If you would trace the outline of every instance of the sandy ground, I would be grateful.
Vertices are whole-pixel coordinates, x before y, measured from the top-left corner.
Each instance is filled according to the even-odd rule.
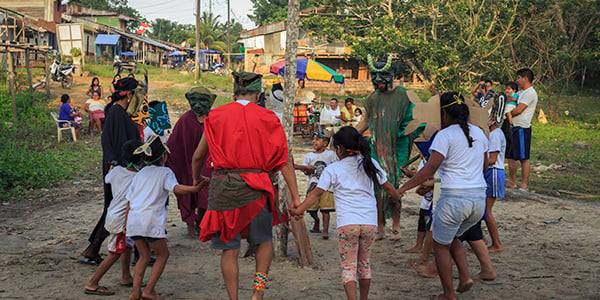
[[[598,211],[600,207],[598,203],[544,197],[544,201],[534,201],[512,192],[508,199],[497,202],[494,210],[505,251],[491,254],[491,259],[498,276],[494,281],[477,281],[471,290],[458,296],[463,299],[600,299],[599,271],[600,267],[600,247]],[[88,236],[101,214],[103,198],[101,180],[80,180],[74,179],[52,188],[40,190],[40,196],[32,199],[4,202],[0,207],[0,299],[127,299],[130,289],[119,285],[121,266],[115,265],[100,283],[116,291],[114,296],[88,296],[83,294],[84,286],[97,268],[78,263],[77,259],[87,244]],[[211,249],[208,244],[187,237],[185,224],[181,220],[176,205],[176,198],[172,196],[167,220],[170,258],[157,287],[159,294],[166,299],[226,299],[226,294],[219,267],[220,253]],[[267,299],[344,299],[344,293],[340,278],[337,245],[333,223],[329,240],[324,240],[317,234],[309,233],[315,264],[309,267],[298,267],[293,236],[289,238],[288,257],[275,259],[271,266],[269,287],[265,295]],[[371,258],[373,276],[370,295],[371,299],[425,299],[441,291],[440,280],[420,278],[406,260],[418,255],[404,253],[415,244],[419,196],[410,193],[405,199],[402,216],[402,240],[395,242],[384,240],[376,242]],[[251,283],[254,265],[253,258],[240,258],[240,299],[249,299],[252,292]],[[295,159],[300,161],[310,149],[309,145],[299,140],[294,152]],[[479,273],[479,266],[473,253],[468,251],[469,268],[472,275]],[[306,185],[306,176],[297,173],[302,195]],[[85,139],[99,147],[99,137]],[[544,221],[560,219],[559,224],[545,224]],[[306,214],[307,227],[312,225],[312,219]]]

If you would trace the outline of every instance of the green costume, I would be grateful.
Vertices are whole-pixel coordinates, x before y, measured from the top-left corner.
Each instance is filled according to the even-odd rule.
[[[371,135],[372,157],[376,159],[384,170],[386,170],[388,181],[396,187],[399,187],[399,181],[402,175],[401,169],[409,158],[411,139],[422,133],[425,127],[424,124],[420,126],[414,131],[410,133],[405,132],[406,126],[413,120],[413,116],[412,112],[414,104],[410,102],[407,93],[407,89],[402,87],[395,87],[389,94],[375,89],[365,100],[365,107],[367,111],[368,119],[368,125]]]

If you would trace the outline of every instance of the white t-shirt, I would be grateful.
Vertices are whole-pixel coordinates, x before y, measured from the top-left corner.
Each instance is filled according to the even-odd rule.
[[[431,206],[433,198],[433,190],[430,191],[424,195],[423,194],[422,200],[420,205],[420,209],[424,209],[427,210]],[[418,171],[420,170],[425,166],[426,162],[424,159],[422,159],[418,166]]]
[[[340,107],[339,104],[335,110],[332,110],[330,106],[326,106],[322,111],[320,117],[320,123],[323,124],[338,124],[340,121],[340,119],[335,117],[340,115]]]
[[[506,149],[506,139],[503,132],[500,128],[496,128],[491,132],[489,136],[488,153],[499,152],[496,161],[494,165],[489,167],[499,169],[504,169],[504,160]]]
[[[104,226],[107,231],[112,234],[116,234],[122,232],[125,223],[127,203],[126,195],[137,172],[131,171],[121,166],[116,166],[112,169],[111,169],[105,177],[105,183],[110,184],[113,198],[108,208]]]
[[[105,106],[105,102],[101,99],[97,100],[91,99],[89,99],[84,103],[89,104],[89,110],[93,112],[94,111],[100,110],[104,110]]]
[[[178,183],[172,170],[166,167],[150,165],[145,167],[137,173],[126,196],[130,204],[130,209],[127,222],[127,236],[139,236],[157,238],[166,238],[167,201],[170,193]]]
[[[363,157],[354,156],[350,156],[338,161],[330,164],[324,171],[319,180],[317,187],[326,190],[333,191],[334,195],[336,211],[337,228],[348,225],[358,224],[365,225],[373,225],[377,226],[377,206],[374,191],[374,183],[367,175],[362,164]],[[370,158],[378,171],[377,177],[380,184],[384,184],[387,180],[385,173],[374,159]]]
[[[527,128],[531,128],[531,121],[534,115],[536,107],[538,100],[538,95],[533,86],[525,90],[518,91],[519,98],[518,104],[525,103],[527,106],[524,111],[520,114],[513,117],[513,125],[516,127]]]
[[[309,175],[308,185],[318,182],[321,175],[325,168],[333,162],[338,160],[337,154],[331,150],[326,150],[320,153],[311,152],[306,155],[303,161],[302,165],[310,165],[315,167],[313,173]]]
[[[462,130],[458,124],[454,124],[438,132],[430,148],[431,152],[435,151],[443,155],[444,159],[438,170],[441,180],[441,188],[478,188],[487,186],[484,178],[483,171],[484,156],[488,149],[488,140],[482,130],[476,126],[469,124],[469,134],[474,139],[472,147],[469,147],[468,141]]]

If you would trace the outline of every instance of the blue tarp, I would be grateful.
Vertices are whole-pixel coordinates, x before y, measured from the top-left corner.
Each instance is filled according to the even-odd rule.
[[[121,52],[120,55],[123,56],[137,56],[137,54],[133,52]]]
[[[120,35],[119,35],[99,34],[96,39],[95,42],[96,45],[117,45],[118,42],[120,38]]]

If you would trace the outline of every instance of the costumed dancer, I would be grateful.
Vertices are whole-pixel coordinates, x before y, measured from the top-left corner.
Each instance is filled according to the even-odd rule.
[[[168,150],[157,135],[151,135],[144,144],[135,150],[134,154],[143,153],[146,166],[138,172],[134,178],[126,195],[130,207],[126,224],[126,235],[135,241],[135,245],[140,254],[135,266],[133,282],[133,289],[130,295],[129,299],[159,299],[155,287],[163,271],[169,256],[166,237],[167,203],[170,191],[176,194],[187,194],[197,192],[209,182],[201,177],[197,184],[193,186],[179,184],[170,168],[164,167]],[[156,255],[156,260],[154,264],[146,287],[142,293],[141,288],[145,270],[150,261],[150,248]]]
[[[431,156],[424,167],[398,190],[402,195],[408,190],[419,185],[438,172],[441,178],[441,193],[433,214],[433,235],[436,265],[438,270],[443,289],[443,295],[439,295],[436,299],[455,299],[455,295],[452,282],[452,258],[458,267],[459,281],[457,292],[462,293],[471,288],[473,281],[468,272],[466,253],[462,243],[458,238],[474,225],[480,222],[485,210],[485,193],[486,185],[483,173],[487,168],[487,138],[481,129],[469,123],[469,109],[464,99],[460,94],[453,92],[448,92],[441,95],[440,102],[442,130],[437,133],[430,149]]]
[[[221,269],[227,291],[230,299],[238,299],[238,257],[241,239],[246,237],[249,243],[258,245],[256,251],[256,272],[254,276],[254,291],[252,299],[262,299],[268,279],[268,273],[273,254],[272,227],[287,219],[277,211],[278,194],[274,186],[275,172],[280,171],[289,188],[293,207],[300,204],[293,164],[289,157],[286,136],[280,121],[273,112],[257,105],[261,91],[261,75],[247,72],[238,73],[234,72],[234,102],[213,109],[205,120],[205,132],[194,155],[192,163],[194,178],[194,182],[199,179],[204,160],[210,149],[208,161],[213,170],[209,191],[208,209],[201,223],[200,239],[205,242],[210,240],[214,249],[222,250]]]
[[[394,71],[392,67],[392,59],[390,55],[386,62],[374,62],[369,54],[368,59],[372,80],[375,90],[365,100],[366,114],[357,128],[362,133],[369,128],[371,135],[372,156],[379,162],[382,168],[386,171],[389,182],[398,188],[402,176],[401,169],[409,158],[411,140],[423,131],[424,125],[419,127],[412,132],[405,132],[406,127],[413,119],[412,111],[414,104],[409,101],[408,90],[402,87],[393,87]],[[384,239],[385,217],[384,212],[388,211],[388,203],[392,213],[392,233],[389,240],[400,240],[400,219],[401,201],[389,204],[383,192],[377,192],[379,233],[376,239]]]
[[[400,195],[393,185],[387,180],[385,173],[376,161],[371,157],[369,144],[354,127],[347,126],[341,128],[333,137],[333,143],[337,155],[340,160],[329,165],[323,172],[316,187],[299,207],[290,209],[291,213],[298,219],[302,216],[303,212],[320,199],[322,195],[328,191],[333,190],[337,212],[337,234],[343,281],[347,299],[356,299],[356,289],[358,281],[360,293],[360,299],[368,299],[371,278],[370,255],[377,229],[377,207],[374,192],[376,186],[380,186],[396,201],[400,200]]]
[[[204,122],[217,96],[209,91],[206,87],[195,87],[188,91],[185,95],[190,104],[191,109],[182,115],[175,125],[172,133],[167,143],[171,153],[168,157],[167,166],[171,168],[175,174],[178,182],[189,185],[193,184],[193,175],[191,162],[194,153],[204,133]],[[190,237],[199,237],[199,226],[207,207],[208,201],[208,189],[204,189],[196,193],[181,195],[176,195],[179,208],[182,220],[187,224],[187,232]],[[206,165],[206,160],[201,163],[202,167],[201,175],[210,178],[211,176],[211,171]]]
[[[117,84],[117,92],[112,95],[113,104],[106,112],[105,123],[101,139],[101,143],[103,152],[103,161],[102,166],[104,179],[111,165],[112,166],[127,166],[127,162],[122,155],[122,148],[125,143],[130,140],[141,140],[139,131],[137,126],[128,115],[126,111],[131,100],[134,96],[134,91],[138,85],[137,80],[130,78],[123,78]],[[103,242],[109,234],[104,227],[107,210],[112,200],[111,184],[104,182],[104,208],[100,219],[88,239],[90,243],[88,247],[82,253],[83,258],[79,262],[95,265],[99,264],[103,260],[98,253]]]
[[[149,118],[145,120],[146,124],[143,133],[144,140],[147,140],[149,136],[154,134],[159,136],[164,145],[167,141],[171,133],[171,128],[172,128],[169,116],[166,102],[162,101],[151,101],[148,105]]]

